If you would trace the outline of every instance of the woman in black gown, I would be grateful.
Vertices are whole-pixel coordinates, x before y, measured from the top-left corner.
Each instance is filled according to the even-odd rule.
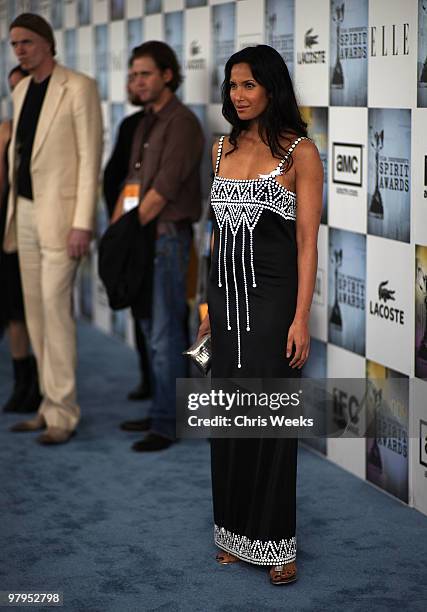
[[[230,136],[220,138],[213,148],[214,179],[211,200],[215,218],[212,257],[208,296],[209,313],[201,324],[199,337],[210,331],[212,338],[212,376],[216,378],[289,378],[298,376],[309,352],[308,322],[317,266],[317,237],[321,214],[323,170],[317,149],[306,136],[306,125],[301,118],[286,65],[279,53],[264,44],[240,50],[226,63],[223,87],[223,114],[233,127]],[[297,439],[249,439],[215,439],[211,441],[212,478],[215,542],[222,551],[216,556],[219,563],[226,564],[241,560],[270,567],[270,579],[273,584],[286,584],[296,579],[295,501],[296,497]]]
[[[30,343],[26,325],[22,290],[17,253],[5,253],[2,248],[3,238],[7,212],[8,186],[8,172],[7,155],[11,134],[11,121],[6,121],[0,124],[0,290],[1,294],[0,305],[0,338],[4,329],[7,330],[14,371],[14,385],[12,393],[2,408],[4,412],[31,412],[37,410],[41,399],[39,391],[36,362],[34,358],[30,353]],[[8,79],[11,90],[29,73],[17,66],[8,74]]]

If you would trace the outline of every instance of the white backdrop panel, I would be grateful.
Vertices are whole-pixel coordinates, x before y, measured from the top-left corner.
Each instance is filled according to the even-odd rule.
[[[417,0],[389,0],[385,2],[381,0],[370,0],[369,7],[369,58],[368,81],[368,107],[399,108],[416,106],[417,96],[417,77],[416,73],[417,57],[417,19],[418,7]]]
[[[188,104],[207,104],[209,101],[209,73],[211,41],[210,32],[209,7],[200,7],[185,11],[185,24],[184,29],[187,34],[186,39],[184,58],[185,84],[185,102]]]
[[[367,214],[366,209],[367,185],[367,141],[368,117],[366,108],[333,107],[329,108],[329,201],[328,222],[332,226],[360,233],[366,233]]]
[[[328,80],[329,64],[329,16],[330,6],[328,0],[299,0],[295,5],[295,85],[301,104],[316,106],[327,106],[329,102],[329,84]]]
[[[427,245],[427,108],[412,110],[412,150],[411,154],[412,176],[412,186],[411,193],[412,211],[411,228],[413,240],[416,244]]]
[[[427,410],[426,406],[427,388],[427,382],[415,379],[411,385],[410,420],[410,431],[412,435],[417,434],[417,437],[411,437],[409,441],[410,455],[410,494],[411,504],[418,510],[427,515]]]
[[[366,354],[368,358],[408,375],[413,375],[414,327],[414,277],[413,273],[414,251],[414,246],[373,236],[367,236],[367,289],[366,293],[367,305],[367,333]]]
[[[328,438],[327,443],[327,455],[330,460],[359,477],[364,479],[366,468],[365,438]],[[359,379],[365,378],[365,359],[355,354],[340,348],[329,344],[327,348],[327,374],[328,378]],[[360,385],[356,385],[352,386],[350,381],[348,380],[342,383],[340,391],[346,399],[344,403],[343,410],[344,415],[348,418],[348,402],[352,399],[360,404],[361,398],[359,395]]]

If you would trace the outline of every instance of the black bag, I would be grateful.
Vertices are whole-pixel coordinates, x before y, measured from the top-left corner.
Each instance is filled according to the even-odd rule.
[[[98,272],[106,290],[110,307],[117,311],[131,306],[137,317],[150,317],[151,309],[153,267],[156,223],[153,221],[142,227],[138,218],[138,208],[136,207],[125,214],[107,229],[99,242]]]

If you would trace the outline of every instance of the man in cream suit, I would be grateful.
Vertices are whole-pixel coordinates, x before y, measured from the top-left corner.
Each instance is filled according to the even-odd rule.
[[[95,81],[57,64],[54,59],[55,41],[51,26],[40,16],[24,12],[10,24],[10,42],[20,64],[31,75],[20,82],[13,95],[14,111],[12,140],[9,152],[10,190],[4,245],[6,252],[18,249],[28,328],[39,371],[43,400],[36,418],[13,425],[12,431],[31,431],[46,429],[37,439],[41,444],[56,444],[68,441],[78,422],[80,413],[76,397],[75,371],[76,361],[76,338],[72,304],[73,285],[79,260],[88,252],[93,227],[102,145],[102,127],[100,103]]]

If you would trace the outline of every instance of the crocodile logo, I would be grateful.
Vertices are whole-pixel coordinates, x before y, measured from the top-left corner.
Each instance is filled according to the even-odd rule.
[[[389,281],[385,281],[381,282],[378,288],[378,294],[379,300],[384,300],[382,301],[386,302],[390,300],[395,301],[395,296],[394,298],[395,290],[394,291],[385,286],[387,285]]]
[[[313,30],[313,28],[311,28],[305,32],[304,41],[305,47],[306,47],[311,49],[313,45],[315,45],[319,44],[318,41],[318,35],[314,34],[312,34]]]

